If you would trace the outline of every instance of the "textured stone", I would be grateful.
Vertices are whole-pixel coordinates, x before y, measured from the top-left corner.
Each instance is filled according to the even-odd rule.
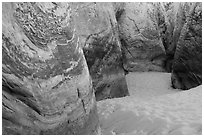
[[[120,16],[120,18],[118,15],[118,20],[121,43],[123,48],[124,62],[124,68],[129,71],[165,71],[163,67],[163,65],[165,58],[165,49],[164,49],[160,35],[159,25],[158,21],[158,17],[157,13],[158,13],[157,3],[142,3],[135,2],[137,3],[129,3],[121,4],[121,7],[125,7],[123,8],[119,8],[118,12]]]
[[[176,48],[175,54],[174,57],[172,75],[172,79],[171,77],[173,87],[181,89],[189,89],[193,87],[195,87],[201,84],[202,84],[202,3],[185,3],[184,7],[184,14],[186,18],[185,23],[182,28],[180,34]]]
[[[76,31],[74,24],[76,24],[72,18],[77,12],[71,3],[2,3],[2,18],[2,130],[3,134],[96,134],[98,131],[98,119],[94,92],[93,92],[91,80],[88,69],[82,49],[81,40]],[[85,104],[84,100],[88,100]]]
[[[183,89],[188,89],[202,84],[202,4],[199,3],[97,3],[33,3],[3,3],[2,6],[2,130],[3,134],[95,134],[99,133],[99,124],[96,106],[95,95],[97,100],[109,98],[125,96],[129,94],[125,78],[125,74],[129,71],[165,71],[172,72],[172,83],[173,87]]]
[[[185,7],[185,3],[177,3],[171,2],[167,2],[165,3],[161,3],[158,5],[160,10],[159,9],[160,27],[160,35],[162,39],[163,44],[165,48],[166,54],[166,58],[164,66],[168,73],[172,71],[172,65],[176,48],[177,44],[180,34],[182,28],[185,22],[185,18],[186,18],[184,13]]]
[[[100,100],[108,98],[118,97],[122,97],[128,95],[128,90],[125,78],[125,73],[123,69],[122,55],[121,48],[121,44],[118,35],[118,31],[114,8],[112,3],[97,3],[87,8],[83,8],[81,12],[80,12],[84,18],[81,18],[79,22],[86,22],[86,27],[81,27],[80,29],[83,33],[86,38],[84,49],[84,52],[87,62],[93,81],[93,86],[95,90],[96,96],[96,100]],[[93,18],[88,17],[89,14],[91,14]]]

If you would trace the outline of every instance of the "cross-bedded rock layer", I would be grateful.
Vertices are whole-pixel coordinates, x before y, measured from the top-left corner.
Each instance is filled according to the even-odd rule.
[[[125,78],[125,74],[129,71],[163,71],[172,72],[172,83],[173,87],[183,89],[188,89],[202,84],[202,4],[199,3],[97,3],[32,3],[2,3],[2,94],[3,134],[97,134],[99,131],[99,125],[96,106],[95,95],[97,100],[125,96],[129,94]]]
[[[98,131],[98,119],[96,107],[95,97],[87,65],[83,53],[80,38],[75,31],[74,23],[72,18],[74,10],[70,3],[3,3],[3,14],[2,23],[3,27],[2,38],[2,51],[3,55],[2,76],[3,81],[2,85],[3,117],[3,134],[96,134]]]

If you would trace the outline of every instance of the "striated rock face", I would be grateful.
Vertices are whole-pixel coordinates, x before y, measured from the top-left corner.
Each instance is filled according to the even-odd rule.
[[[176,3],[168,2],[166,3],[119,3],[115,4],[116,14],[116,18],[118,22],[119,26],[120,38],[122,46],[123,62],[124,68],[129,71],[163,71],[172,72],[172,83],[173,87],[183,89],[188,89],[196,86],[201,84],[202,78],[202,47],[201,49],[202,41],[202,12],[201,3]]]
[[[166,58],[165,50],[162,41],[160,34],[160,21],[158,16],[159,10],[158,3],[124,3],[123,5],[121,4],[118,9],[118,20],[119,28],[121,43],[123,48],[124,60],[124,68],[128,70],[129,71],[165,71],[164,66],[164,62]]]
[[[183,89],[188,89],[202,84],[202,3],[109,3],[33,3],[3,3],[2,6],[2,130],[3,134],[95,134],[99,133],[99,124],[96,105],[96,100],[100,100],[108,98],[119,97],[129,95],[125,77],[125,73],[129,71],[165,71],[172,72],[172,83],[173,87]]]
[[[164,66],[168,73],[172,71],[172,65],[176,48],[177,44],[181,31],[182,28],[185,22],[185,3],[177,3],[167,2],[165,3],[160,3],[159,6],[159,15],[161,16],[157,16],[160,18],[160,35],[162,39],[163,44],[165,48],[166,54],[165,66]]]
[[[82,49],[81,40],[76,31],[76,23],[72,18],[77,14],[75,6],[70,3],[3,3],[2,6],[2,61],[2,130],[3,134],[97,134],[98,130],[98,118],[94,93],[88,69]]]
[[[181,89],[189,89],[193,87],[195,87],[201,84],[202,84],[202,3],[186,3],[184,4],[183,5],[183,13],[185,17],[185,23],[182,28],[180,34],[177,44],[173,63],[172,77],[171,78],[173,87]]]
[[[108,98],[118,97],[122,97],[128,95],[128,90],[125,78],[125,74],[123,68],[121,46],[118,35],[118,31],[117,24],[115,16],[114,8],[112,3],[91,3],[85,8],[81,9],[79,13],[79,17],[84,17],[77,20],[81,23],[79,27],[80,33],[84,35],[80,37],[86,37],[84,48],[84,52],[87,62],[93,81],[93,86],[95,90],[96,100],[100,100]]]

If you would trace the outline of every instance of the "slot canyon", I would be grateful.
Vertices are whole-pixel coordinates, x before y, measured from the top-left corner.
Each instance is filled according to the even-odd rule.
[[[63,135],[73,135],[101,134],[100,117],[97,102],[130,96],[131,96],[128,85],[127,79],[127,75],[134,73],[147,73],[151,72],[166,73],[170,74],[169,80],[172,88],[181,92],[195,88],[202,85],[202,2],[196,2],[175,3],[171,2],[107,2],[63,2],[3,2],[2,5],[2,134],[17,135],[17,134],[48,135],[52,135],[56,134]]]

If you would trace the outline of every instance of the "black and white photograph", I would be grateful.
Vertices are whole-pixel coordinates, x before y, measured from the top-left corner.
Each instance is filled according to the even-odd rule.
[[[2,41],[1,51],[2,79],[2,102],[1,135],[202,135],[202,1],[154,1],[150,2],[142,1],[57,1],[21,1],[17,2],[3,1],[1,5]]]

